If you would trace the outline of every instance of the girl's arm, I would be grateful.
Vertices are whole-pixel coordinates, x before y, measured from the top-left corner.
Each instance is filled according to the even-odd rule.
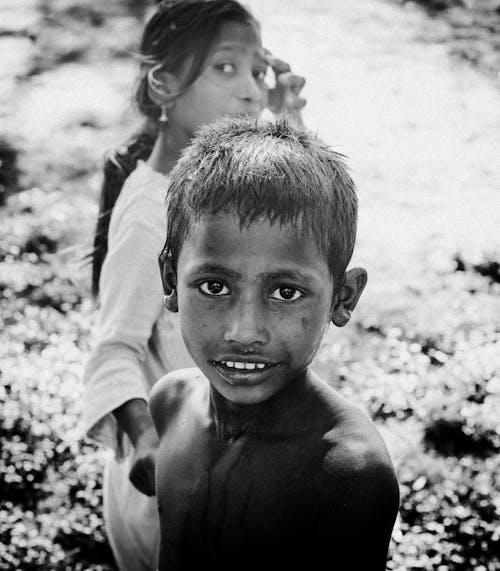
[[[132,467],[129,476],[130,481],[138,490],[149,496],[155,495],[155,457],[159,442],[146,401],[139,399],[131,399],[113,411],[115,417],[120,427],[129,437],[134,447],[134,455],[131,463]]]
[[[161,210],[155,202],[146,202],[123,214],[110,241],[110,246],[101,277],[101,303],[98,341],[93,350],[85,372],[85,383],[83,417],[86,431],[89,436],[120,452],[119,434],[125,432],[134,446],[136,463],[139,467],[139,475],[132,469],[130,476],[134,485],[146,493],[152,493],[152,461],[157,439],[147,407],[149,389],[152,379],[145,379],[142,364],[146,356],[153,329],[162,311],[162,288],[157,263],[157,253],[161,247],[163,236],[163,219]],[[159,376],[166,371],[159,371]]]

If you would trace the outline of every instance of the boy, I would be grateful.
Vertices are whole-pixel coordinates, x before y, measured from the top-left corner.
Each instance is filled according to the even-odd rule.
[[[167,240],[160,258],[167,308],[179,312],[184,342],[198,368],[172,372],[156,384],[150,398],[151,413],[161,441],[157,458],[156,485],[161,527],[160,571],[210,569],[242,571],[318,569],[375,571],[385,569],[387,549],[398,507],[398,485],[390,459],[378,432],[369,418],[308,369],[330,321],[339,326],[346,325],[368,278],[363,268],[346,269],[354,247],[357,213],[356,191],[341,157],[311,135],[282,121],[261,124],[249,119],[226,119],[202,130],[172,172],[167,199]]]

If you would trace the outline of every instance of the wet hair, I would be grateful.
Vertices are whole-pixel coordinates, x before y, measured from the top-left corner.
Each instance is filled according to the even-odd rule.
[[[238,216],[242,228],[260,219],[268,219],[271,224],[291,225],[298,233],[313,239],[320,254],[324,256],[336,287],[341,285],[354,248],[357,223],[357,199],[355,185],[349,174],[344,156],[332,150],[313,134],[292,124],[284,118],[271,122],[265,122],[249,118],[225,118],[199,130],[170,174],[167,196],[167,237],[160,259],[160,265],[169,256],[175,272],[182,246],[196,222],[221,212]]]
[[[179,75],[182,70],[183,82],[177,96],[195,82],[203,70],[205,61],[224,23],[233,22],[258,26],[257,22],[247,10],[235,0],[211,0],[185,1],[162,1],[145,27],[140,46],[140,72],[135,94],[135,104],[146,120],[140,130],[116,150],[108,154],[105,161],[98,218],[94,238],[94,247],[90,257],[92,261],[92,293],[97,296],[99,289],[99,279],[108,247],[108,232],[112,210],[126,178],[136,167],[138,160],[146,160],[150,155],[158,133],[157,124],[161,109],[150,97],[148,73],[163,71]]]

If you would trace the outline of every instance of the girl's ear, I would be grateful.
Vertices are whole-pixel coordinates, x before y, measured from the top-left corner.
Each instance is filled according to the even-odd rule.
[[[176,286],[176,275],[173,267],[171,257],[162,255],[159,260],[162,282],[165,295],[164,296],[164,306],[170,311],[174,313],[178,311],[178,304]]]
[[[180,89],[179,81],[173,74],[162,70],[159,66],[154,66],[149,71],[147,75],[148,87],[148,94],[150,98],[156,105],[165,107],[167,109],[172,107]]]
[[[341,327],[347,324],[356,305],[367,283],[367,273],[365,269],[361,268],[353,268],[346,273],[344,282],[336,298],[332,311],[332,321],[337,327]]]

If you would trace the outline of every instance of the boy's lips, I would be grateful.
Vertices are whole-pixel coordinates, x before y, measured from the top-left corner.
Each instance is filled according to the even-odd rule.
[[[279,363],[270,361],[266,359],[262,359],[254,356],[250,359],[242,359],[241,356],[233,356],[217,360],[212,360],[211,363],[222,375],[226,380],[232,384],[237,384],[240,382],[244,384],[250,384],[259,383],[263,381],[269,371],[279,365]]]

